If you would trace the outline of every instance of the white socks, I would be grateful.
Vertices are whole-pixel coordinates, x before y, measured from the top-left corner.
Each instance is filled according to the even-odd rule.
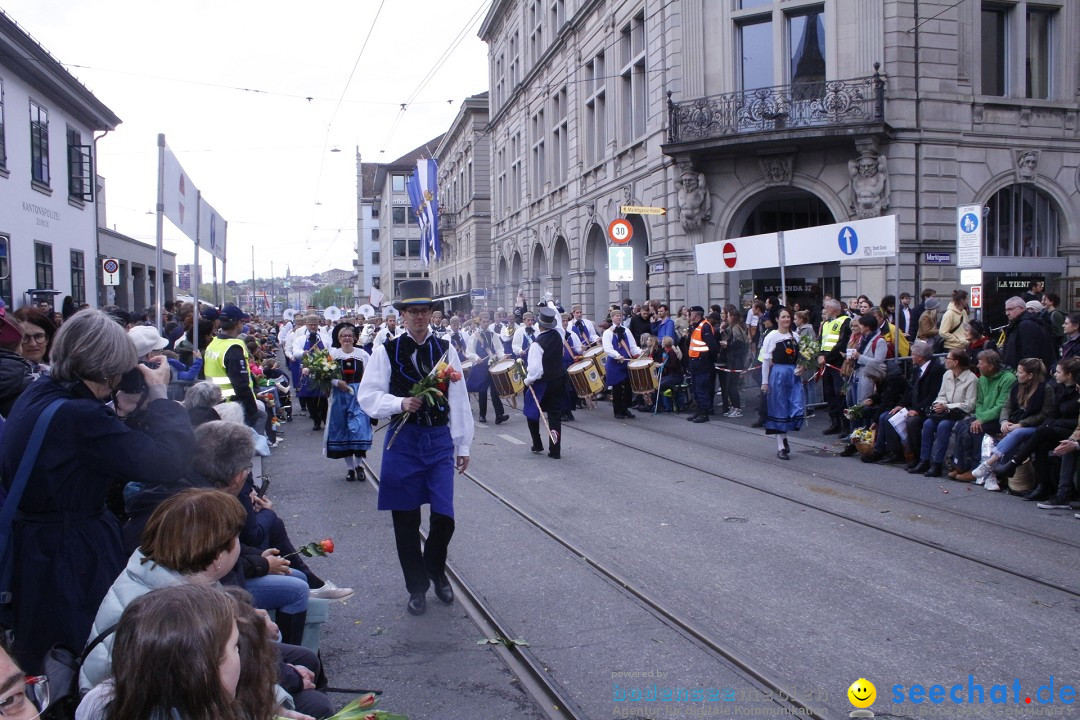
[[[778,452],[784,450],[784,441],[786,438],[786,433],[781,433],[774,436],[776,439]]]
[[[354,470],[356,467],[356,460],[355,456],[350,455],[345,458],[346,464],[350,470]]]

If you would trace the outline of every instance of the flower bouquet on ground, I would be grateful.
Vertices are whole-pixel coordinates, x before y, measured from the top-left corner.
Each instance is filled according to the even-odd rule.
[[[342,378],[338,363],[330,357],[329,350],[314,350],[304,355],[302,359],[302,368],[304,375],[308,378],[308,382],[316,386],[320,393],[328,395],[334,381]]]
[[[408,396],[421,398],[425,404],[433,406],[442,399],[447,398],[450,383],[459,381],[464,377],[447,362],[447,354],[445,353],[439,361],[426,376],[412,386]],[[396,417],[398,425],[393,435],[387,443],[387,449],[391,448],[398,434],[411,413],[403,412]]]
[[[818,357],[821,351],[820,341],[809,335],[802,335],[799,339],[799,348],[797,361],[798,367],[802,368],[804,378],[809,379],[812,373],[818,372]]]

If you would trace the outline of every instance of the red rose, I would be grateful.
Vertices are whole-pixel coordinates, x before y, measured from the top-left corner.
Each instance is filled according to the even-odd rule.
[[[329,538],[320,541],[319,545],[323,551],[329,554],[334,552],[335,546],[333,540]]]

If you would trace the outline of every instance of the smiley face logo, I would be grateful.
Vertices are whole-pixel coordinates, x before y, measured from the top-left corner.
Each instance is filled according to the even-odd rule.
[[[857,708],[864,709],[872,705],[876,698],[876,689],[874,685],[863,677],[852,683],[848,690],[848,698],[852,705]]]

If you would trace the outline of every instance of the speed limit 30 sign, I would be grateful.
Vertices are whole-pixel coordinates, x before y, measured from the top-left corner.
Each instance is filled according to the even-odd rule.
[[[608,235],[612,242],[618,245],[623,245],[628,243],[631,239],[633,235],[633,230],[630,222],[622,218],[613,220],[609,225],[608,230]]]

